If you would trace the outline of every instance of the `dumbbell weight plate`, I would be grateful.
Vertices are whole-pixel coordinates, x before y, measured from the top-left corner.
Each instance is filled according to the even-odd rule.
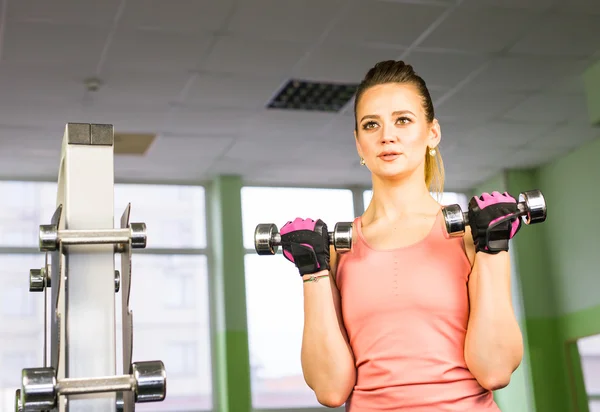
[[[446,228],[446,233],[451,237],[456,237],[464,235],[465,231],[466,223],[464,215],[461,208],[457,203],[452,205],[444,206],[442,210]]]
[[[165,400],[167,387],[166,377],[166,373],[164,365],[162,361],[145,361],[143,362],[134,362],[131,366],[131,373],[136,381],[135,400],[136,403],[154,402],[159,402]]]
[[[53,409],[57,399],[56,392],[56,380],[55,373],[53,368],[28,368],[22,370],[21,405],[26,410],[36,410],[43,411]]]
[[[546,203],[542,193],[538,190],[532,190],[519,194],[519,200],[517,201],[526,203],[528,213],[522,216],[522,222],[528,225],[530,224],[541,223],[545,221],[547,212]]]
[[[276,225],[267,223],[268,224],[258,224],[255,230],[254,237],[255,249],[258,255],[274,255],[278,249],[278,245],[273,243],[274,235],[278,234],[278,229]]]
[[[353,237],[353,222],[339,222],[335,225],[334,229],[332,242],[336,251],[341,253],[349,251],[351,249]]]

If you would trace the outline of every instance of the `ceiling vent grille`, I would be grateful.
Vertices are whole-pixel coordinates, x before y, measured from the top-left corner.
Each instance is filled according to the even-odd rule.
[[[267,108],[272,109],[300,110],[309,111],[332,112],[338,112],[353,98],[358,86],[357,84],[331,83],[312,82],[292,79],[286,83],[267,105]]]

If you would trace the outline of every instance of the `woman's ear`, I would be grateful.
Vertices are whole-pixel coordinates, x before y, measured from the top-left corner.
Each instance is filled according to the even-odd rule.
[[[355,141],[357,152],[360,158],[364,158],[359,142],[356,131],[354,132],[355,140]]]
[[[434,119],[431,124],[429,134],[428,143],[428,147],[433,148],[437,147],[440,143],[441,139],[441,128],[437,119]]]

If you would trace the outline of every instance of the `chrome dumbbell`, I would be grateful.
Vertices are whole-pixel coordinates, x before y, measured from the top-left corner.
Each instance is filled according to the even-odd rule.
[[[21,389],[17,391],[16,411],[22,410],[26,412],[33,411],[44,411],[54,409],[57,404],[58,396],[78,395],[86,394],[129,391],[133,392],[136,403],[155,402],[163,401],[166,396],[166,374],[163,362],[159,361],[133,362],[130,369],[130,374],[126,375],[88,378],[68,378],[57,380],[54,369],[50,367],[42,368],[30,368],[22,370],[22,384]]]
[[[254,237],[255,251],[260,255],[273,255],[277,252],[278,248],[281,244],[281,236],[276,225],[271,223],[258,224],[255,230]],[[349,251],[352,245],[352,222],[337,222],[333,232],[329,232],[329,241],[334,247],[337,252],[342,253]]]
[[[39,247],[41,251],[57,251],[60,243],[67,245],[86,245],[109,244],[119,245],[128,243],[131,239],[132,248],[146,248],[146,227],[145,223],[131,223],[128,228],[112,229],[82,230],[59,230],[56,225],[41,225],[39,233]]]
[[[517,206],[518,211],[515,217],[520,217],[525,225],[545,222],[547,213],[546,202],[540,190],[531,190],[519,194]],[[466,226],[469,224],[468,213],[462,211],[461,207],[457,204],[444,206],[442,210],[445,222],[446,233],[448,237],[458,237],[464,235]]]
[[[46,269],[42,268],[43,269],[31,269],[29,279],[29,292],[44,292],[46,289],[51,287],[51,279],[50,275]],[[117,270],[115,270],[115,293],[119,292],[120,288],[120,272]]]

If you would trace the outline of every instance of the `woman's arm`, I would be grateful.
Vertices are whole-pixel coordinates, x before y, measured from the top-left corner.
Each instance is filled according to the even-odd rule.
[[[465,344],[465,360],[469,369],[481,386],[489,390],[497,390],[508,385],[512,374],[520,364],[523,354],[523,342],[520,328],[513,310],[511,294],[511,266],[508,252],[501,252],[495,255],[480,252],[476,254],[470,231],[468,228],[464,238],[467,250],[469,255],[475,255],[472,259],[473,265],[468,284],[470,307],[470,315]]]
[[[308,385],[315,393],[318,401],[323,405],[329,407],[338,407],[344,404],[350,395],[354,386],[356,378],[356,370],[352,353],[342,319],[340,295],[335,283],[336,251],[331,247],[331,272],[329,278],[322,278],[317,282],[310,282],[304,283],[304,325],[301,356],[302,367],[305,380]],[[328,274],[324,271],[315,275]]]

